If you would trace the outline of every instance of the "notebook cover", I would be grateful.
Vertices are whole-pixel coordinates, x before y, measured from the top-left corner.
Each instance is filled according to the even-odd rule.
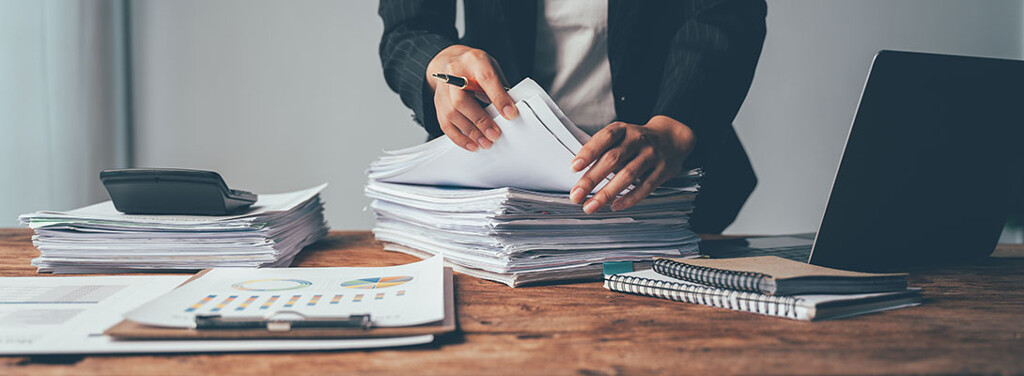
[[[842,318],[918,305],[921,303],[920,289],[912,288],[898,291],[860,294],[810,294],[791,296],[766,295],[755,292],[745,292],[730,290],[683,281],[659,274],[650,269],[622,274],[606,275],[604,287],[612,291],[634,294],[681,302],[756,314],[806,321],[812,321]],[[846,304],[861,305],[861,308],[837,312],[833,307]]]
[[[775,256],[759,256],[753,257],[713,259],[699,259],[665,258],[679,263],[708,268],[739,272],[752,272],[764,274],[777,280],[781,280],[804,277],[833,277],[856,278],[907,277],[907,273],[867,273],[834,269],[790,260]]]

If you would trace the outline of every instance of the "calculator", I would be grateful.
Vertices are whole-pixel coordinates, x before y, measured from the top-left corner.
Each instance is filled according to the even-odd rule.
[[[257,201],[257,195],[246,191],[230,189],[217,172],[204,170],[169,168],[129,168],[125,169],[113,169],[101,171],[100,178],[118,211],[129,214],[172,215],[196,215],[219,216],[237,214],[245,211]]]

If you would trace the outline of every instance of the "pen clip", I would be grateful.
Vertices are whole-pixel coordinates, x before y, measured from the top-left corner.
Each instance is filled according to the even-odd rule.
[[[253,329],[262,328],[272,332],[289,331],[293,328],[346,328],[367,330],[372,327],[371,314],[356,314],[343,318],[317,319],[309,318],[295,311],[278,311],[268,318],[227,318],[218,314],[204,315],[195,315],[196,330],[219,329]]]
[[[432,76],[439,80],[443,82],[457,87],[463,90],[467,90],[468,87],[471,80],[466,77],[449,74],[441,73],[433,73]],[[511,88],[503,85],[503,89],[508,92]],[[474,83],[475,86],[479,86],[479,84]],[[476,90],[470,90],[476,92]]]

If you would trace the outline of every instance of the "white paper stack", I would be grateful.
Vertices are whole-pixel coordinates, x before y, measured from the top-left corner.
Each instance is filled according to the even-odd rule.
[[[698,239],[689,229],[687,221],[696,191],[694,187],[661,190],[632,208],[618,212],[604,210],[592,215],[584,214],[579,204],[570,203],[567,194],[546,193],[512,188],[483,189],[430,187],[370,181],[365,192],[374,200],[371,205],[379,220],[373,231],[386,249],[420,256],[441,255],[460,272],[514,286],[545,281],[594,278],[601,276],[601,263],[611,261],[634,261],[649,260],[654,256],[674,256],[696,254]]]
[[[217,267],[272,267],[287,266],[301,249],[326,235],[328,227],[323,215],[323,203],[319,195],[325,184],[309,189],[288,193],[259,195],[257,202],[244,213],[228,216],[133,215],[119,213],[109,201],[65,212],[43,211],[19,216],[20,221],[34,230],[33,242],[42,254],[31,262],[41,272],[64,273],[100,273],[159,270],[192,270]]]
[[[688,219],[698,187],[699,171],[691,171],[676,179],[630,209],[612,213],[607,208],[589,216],[568,199],[568,193],[583,174],[570,171],[570,162],[589,137],[570,121],[539,86],[527,79],[509,91],[521,115],[512,121],[499,117],[492,105],[486,109],[502,130],[502,136],[490,149],[468,152],[456,146],[445,136],[415,147],[389,152],[372,164],[368,172],[370,179],[365,191],[378,218],[374,233],[387,249],[424,257],[441,254],[457,271],[514,286],[536,282],[600,277],[602,262],[650,260],[652,256],[696,255],[698,238],[689,228]]]

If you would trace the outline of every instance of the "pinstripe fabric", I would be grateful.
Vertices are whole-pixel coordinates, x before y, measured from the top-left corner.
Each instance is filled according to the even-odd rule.
[[[696,231],[719,232],[732,221],[756,184],[756,177],[731,124],[746,96],[764,42],[766,6],[764,0],[609,0],[608,51],[618,120],[641,125],[656,115],[665,115],[691,126],[697,138],[697,148],[687,161],[688,167],[704,166],[705,177],[692,221]],[[425,82],[426,66],[437,52],[455,42],[484,50],[496,59],[512,84],[532,74],[536,32],[536,2],[532,0],[465,0],[466,35],[459,41],[454,24],[455,0],[381,0],[379,13],[386,27],[379,48],[387,83],[414,113],[414,117],[428,132],[431,138],[442,135],[434,113],[432,96]]]
[[[432,138],[442,134],[437,122],[429,86],[425,82],[426,68],[431,59],[441,50],[455,43],[458,38],[455,26],[455,0],[409,1],[391,0],[381,0],[379,7],[379,14],[383,21],[385,28],[379,49],[386,81],[390,88],[400,94],[403,103],[414,111],[414,119],[426,128]]]

